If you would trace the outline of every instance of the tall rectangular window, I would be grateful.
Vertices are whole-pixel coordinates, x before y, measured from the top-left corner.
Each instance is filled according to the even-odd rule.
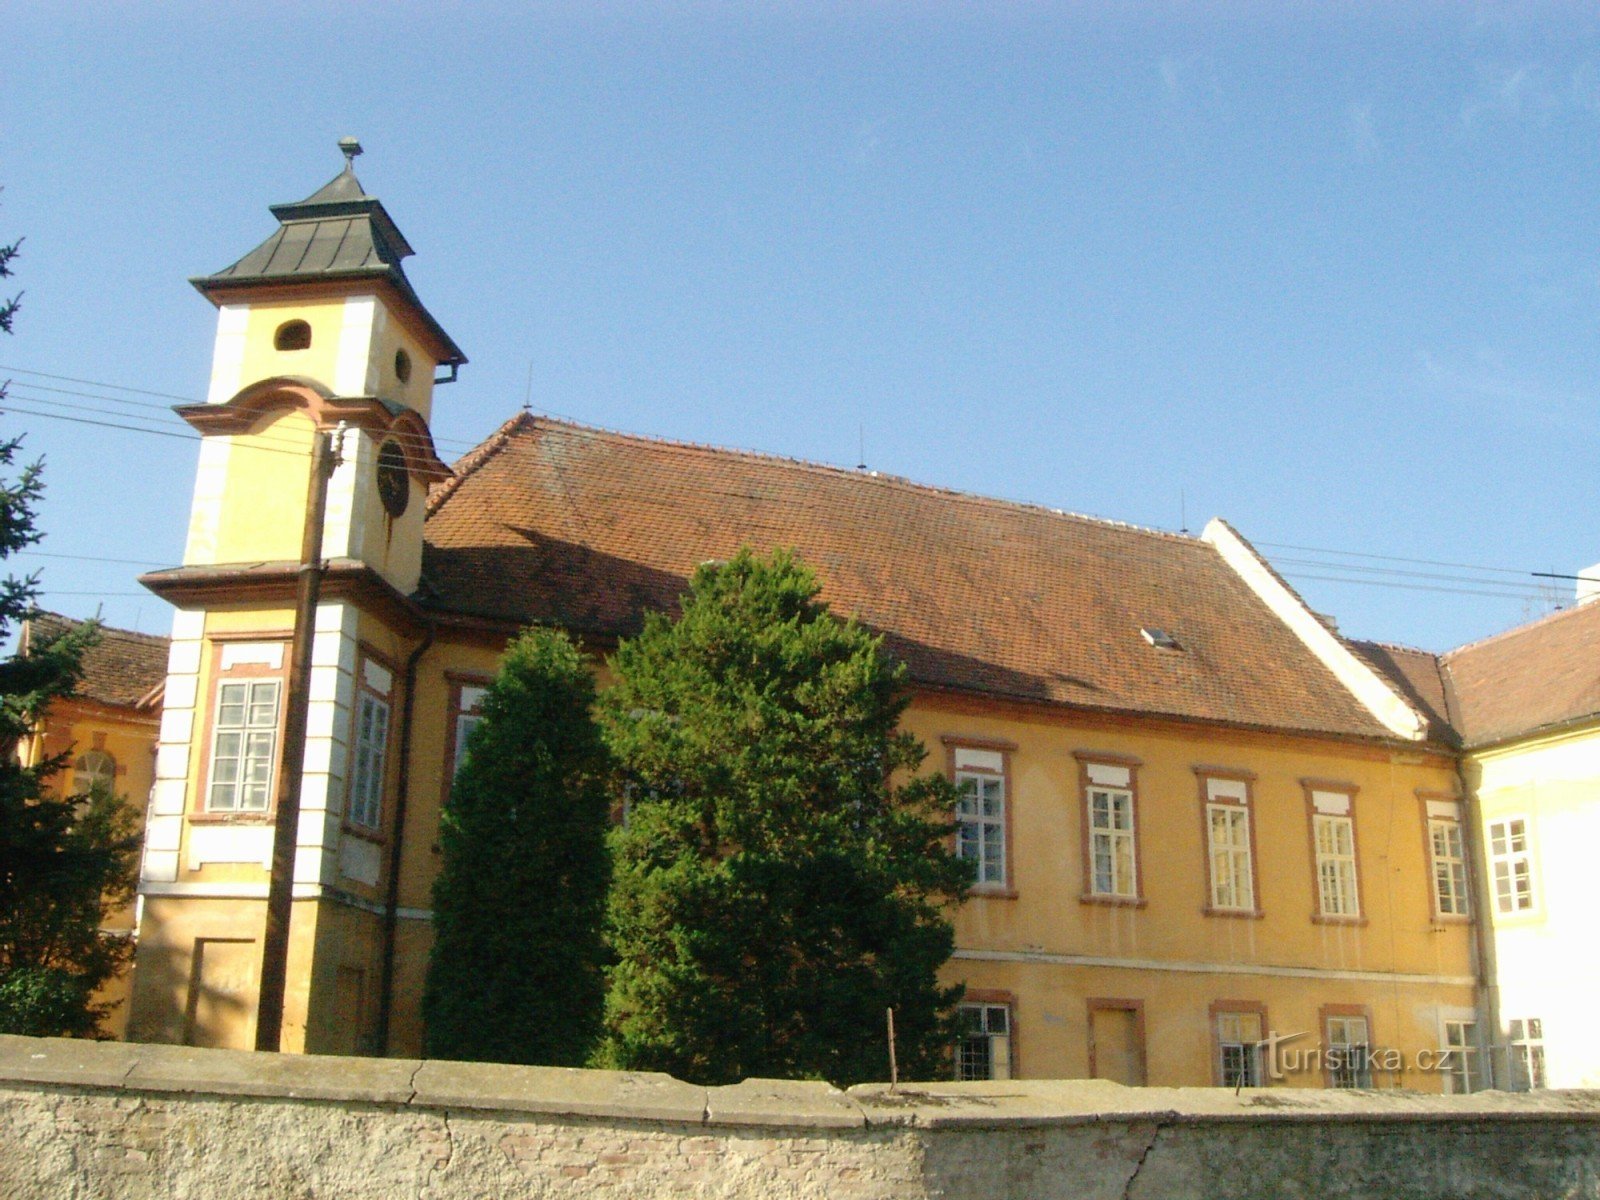
[[[1467,865],[1459,802],[1452,799],[1425,799],[1432,892],[1435,915],[1441,917],[1467,917],[1470,913]]]
[[[1324,919],[1353,919],[1361,916],[1354,816],[1354,788],[1348,785],[1325,785],[1309,779],[1302,779],[1310,818],[1316,893],[1316,917]]]
[[[452,750],[453,771],[458,771],[464,761],[469,737],[481,720],[481,704],[487,690],[486,685],[462,683],[455,687],[454,720]]]
[[[1215,1076],[1220,1086],[1231,1088],[1266,1086],[1263,1042],[1265,1018],[1259,1006],[1233,1008],[1221,1003],[1213,1006],[1213,1031],[1215,1050]]]
[[[206,809],[215,812],[265,812],[269,805],[275,760],[279,713],[280,681],[274,678],[221,682],[218,687]]]
[[[1133,809],[1132,792],[1123,789],[1091,788],[1088,797],[1090,828],[1091,889],[1095,895],[1129,897],[1136,896]]]
[[[1453,1094],[1466,1094],[1482,1089],[1485,1083],[1478,1036],[1478,1025],[1475,1019],[1447,1019],[1441,1022],[1444,1057],[1443,1066],[1448,1091]]]
[[[961,1005],[959,1011],[962,1033],[956,1049],[956,1078],[961,1081],[1002,1080],[1011,1079],[1011,1052],[1012,1024],[1009,1004],[1001,1003],[970,1003]]]
[[[1325,1040],[1324,1053],[1329,1086],[1337,1088],[1372,1088],[1369,1021],[1365,1015],[1335,1014],[1326,1016],[1324,1022]]]
[[[364,657],[360,665],[356,695],[351,775],[347,818],[351,825],[371,830],[381,829],[390,715],[389,699],[394,677],[387,667]]]
[[[1012,884],[1009,859],[1008,762],[1010,743],[976,742],[946,736],[944,740],[950,751],[951,776],[958,792],[955,855],[974,864],[974,883],[977,890],[1003,891]]]
[[[1087,752],[1073,752],[1080,763],[1084,827],[1083,843],[1084,901],[1138,902],[1141,895],[1140,888],[1135,770],[1139,761],[1119,755],[1098,755]]]
[[[1531,853],[1526,819],[1509,818],[1490,822],[1488,826],[1489,859],[1496,911],[1505,914],[1531,911],[1534,906]]]
[[[1223,915],[1259,915],[1254,862],[1254,838],[1252,826],[1252,773],[1240,771],[1225,772],[1214,768],[1196,768],[1201,788],[1207,870],[1207,913]]]
[[[1509,1063],[1511,1071],[1510,1084],[1513,1090],[1535,1090],[1547,1087],[1545,1052],[1541,1018],[1517,1018],[1509,1021]]]

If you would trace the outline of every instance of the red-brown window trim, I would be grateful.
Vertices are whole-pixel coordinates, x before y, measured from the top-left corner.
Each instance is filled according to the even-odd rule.
[[[1474,918],[1474,868],[1465,821],[1465,807],[1461,796],[1451,792],[1417,789],[1418,810],[1420,814],[1425,866],[1429,880],[1428,892],[1431,922],[1436,925],[1470,925]],[[1444,913],[1440,911],[1437,884],[1437,870],[1432,839],[1431,824],[1436,820],[1453,822],[1460,828],[1463,859],[1466,913]],[[1453,818],[1435,817],[1429,813],[1429,802],[1446,802],[1455,806],[1456,814]]]
[[[1208,1007],[1208,1018],[1214,1086],[1223,1086],[1221,1055],[1221,1045],[1218,1026],[1218,1016],[1225,1014],[1247,1013],[1259,1016],[1262,1038],[1270,1036],[1267,1004],[1258,1001],[1229,999],[1213,1000]],[[1270,1079],[1264,1071],[1261,1086],[1270,1086]]]
[[[1009,1078],[1014,1080],[1020,1078],[1020,1042],[1017,1017],[1018,1003],[1016,994],[1010,990],[986,988],[969,988],[965,989],[958,1005],[1004,1005],[1008,1010],[1007,1026],[1008,1030]]]
[[[1143,838],[1138,777],[1143,760],[1129,755],[1076,750],[1071,753],[1079,765],[1079,793],[1078,816],[1080,827],[1080,866],[1081,874],[1080,903],[1110,907],[1145,908],[1148,903],[1144,890],[1144,873],[1142,861]],[[1091,848],[1092,828],[1089,792],[1091,785],[1090,768],[1097,765],[1126,769],[1129,777],[1127,788],[1131,798],[1134,879],[1135,889],[1132,896],[1094,892],[1093,887],[1093,870]]]
[[[1013,836],[1015,798],[1012,785],[1011,759],[1017,744],[1003,739],[947,734],[940,738],[946,749],[946,777],[954,784],[956,775],[956,752],[960,749],[972,749],[999,753],[1002,761],[1001,773],[1004,805],[1003,826],[1003,850],[1005,865],[1005,878],[1002,884],[974,883],[968,893],[969,898],[1004,899],[1019,898]],[[950,841],[951,853],[955,853],[955,834]],[[977,774],[995,774],[979,768]]]
[[[1262,919],[1265,915],[1260,902],[1260,861],[1254,795],[1255,772],[1243,769],[1201,764],[1193,767],[1198,786],[1201,841],[1203,900],[1201,912],[1206,916],[1241,919]],[[1212,905],[1212,871],[1208,809],[1210,804],[1229,804],[1246,809],[1248,825],[1252,896],[1250,908],[1221,908]],[[1210,779],[1229,780],[1244,783],[1245,798],[1242,802],[1232,798],[1211,799],[1207,784]]]
[[[347,757],[344,786],[344,799],[341,827],[346,835],[380,844],[387,844],[392,805],[388,803],[390,784],[395,768],[393,761],[394,729],[396,718],[396,694],[401,685],[400,674],[393,660],[363,641],[358,642],[350,714],[350,734],[346,751]],[[380,788],[378,823],[375,827],[358,824],[350,818],[350,805],[354,785],[356,741],[359,735],[360,701],[363,692],[371,693],[388,707],[388,726],[386,730],[383,772]],[[367,685],[363,668],[367,661],[374,662],[390,674],[390,692],[386,697]]]
[[[276,797],[287,711],[287,695],[290,646],[286,636],[231,633],[206,636],[208,675],[205,715],[201,731],[193,800],[186,818],[193,825],[258,825],[275,823]],[[275,678],[280,684],[272,763],[266,808],[247,812],[234,811],[213,811],[209,809],[209,785],[214,756],[219,689],[222,683]],[[224,644],[256,644],[281,646],[280,666],[275,668],[259,663],[240,664],[223,671],[220,650]]]
[[[1310,861],[1312,893],[1311,922],[1317,924],[1363,927],[1369,924],[1364,895],[1364,880],[1366,873],[1361,859],[1359,830],[1356,818],[1356,797],[1360,787],[1347,781],[1307,777],[1299,779],[1302,788],[1306,813],[1308,846]],[[1355,874],[1357,912],[1353,914],[1324,914],[1321,909],[1321,885],[1318,867],[1315,826],[1317,813],[1313,794],[1318,791],[1344,795],[1348,800]]]
[[[1328,1051],[1331,1044],[1328,1034],[1328,1022],[1331,1017],[1362,1017],[1366,1023],[1369,1050],[1377,1045],[1371,1011],[1367,1005],[1337,1003],[1320,1005],[1318,1012],[1319,1027],[1318,1032],[1322,1049],[1324,1088],[1333,1089],[1333,1077]]]
[[[1097,1052],[1094,1036],[1093,1013],[1100,1011],[1134,1012],[1135,1021],[1135,1036],[1137,1041],[1139,1086],[1144,1086],[1148,1081],[1148,1057],[1146,1039],[1145,1003],[1143,999],[1119,997],[1091,997],[1086,1000],[1086,1035],[1090,1079],[1096,1078]]]
[[[440,804],[441,812],[448,802],[456,771],[457,747],[457,728],[460,717],[470,711],[461,707],[463,691],[470,687],[488,688],[494,681],[494,675],[455,671],[446,671],[443,676],[448,688],[447,720],[445,730],[445,745],[441,759],[443,767],[441,782]]]

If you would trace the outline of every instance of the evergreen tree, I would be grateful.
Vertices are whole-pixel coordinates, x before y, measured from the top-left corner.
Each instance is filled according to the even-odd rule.
[[[433,889],[435,938],[423,998],[427,1051],[433,1057],[554,1065],[584,1065],[599,1035],[604,993],[604,905],[609,876],[606,847],[610,803],[605,789],[606,755],[592,713],[595,695],[592,671],[570,639],[559,630],[529,629],[512,644],[482,703],[482,718],[471,733],[440,823],[441,870]]]
[[[877,637],[827,612],[813,574],[785,551],[762,560],[743,550],[733,561],[697,570],[676,622],[657,613],[611,660],[616,683],[602,696],[601,721],[630,791],[627,821],[612,837],[616,873],[609,910],[615,965],[607,1000],[607,1065],[662,1070],[698,1083],[722,1083],[750,1076],[823,1078],[841,1084],[888,1077],[884,1010],[895,1010],[899,1065],[907,1077],[930,1078],[946,1069],[960,989],[938,986],[936,973],[954,948],[948,909],[964,895],[970,871],[946,849],[953,826],[955,791],[944,777],[914,774],[926,751],[897,724],[908,702],[905,667],[890,660]]]
[[[97,637],[97,626],[87,622],[0,664],[0,1032],[39,1036],[95,1034],[108,1006],[93,1002],[93,992],[129,963],[132,941],[100,933],[106,915],[131,901],[137,880],[139,837],[137,816],[105,788],[85,797],[64,797],[50,791],[46,782],[67,767],[66,753],[26,769],[17,762],[16,748],[37,724],[51,700],[69,695],[79,678],[81,656]],[[34,462],[13,479],[0,480],[0,560],[40,540],[34,513],[43,491],[40,463]],[[0,640],[4,640],[36,608],[37,576],[0,578]],[[20,447],[20,438],[0,442],[0,468],[10,468]],[[0,301],[0,332],[10,332],[18,300]],[[9,277],[18,242],[0,247],[0,277]]]

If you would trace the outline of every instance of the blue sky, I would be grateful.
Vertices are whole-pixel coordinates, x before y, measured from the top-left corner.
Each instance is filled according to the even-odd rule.
[[[337,137],[362,138],[358,172],[417,248],[410,277],[472,361],[436,399],[435,434],[453,459],[523,404],[597,425],[854,466],[862,440],[870,467],[921,481],[1173,530],[1221,514],[1272,558],[1309,601],[1353,635],[1444,649],[1545,613],[1571,582],[1540,583],[1530,572],[1572,573],[1600,559],[1595,500],[1600,296],[1600,9],[1578,4],[375,4],[235,6],[19,3],[9,9],[0,95],[0,240],[26,237],[12,289],[26,292],[14,336],[0,343],[13,392],[1,426],[47,458],[46,557],[36,557],[52,607],[164,632],[170,615],[132,576],[180,559],[196,450],[193,442],[60,420],[148,421],[188,434],[155,406],[204,395],[215,314],[185,280],[226,266],[271,232],[267,204],[304,197],[338,171]]]

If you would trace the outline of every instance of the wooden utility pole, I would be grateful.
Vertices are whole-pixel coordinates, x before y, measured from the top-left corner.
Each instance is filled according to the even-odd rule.
[[[278,1051],[281,1047],[296,852],[315,621],[324,567],[322,552],[328,482],[339,461],[338,444],[344,429],[316,432],[313,448],[298,578],[283,739],[274,784],[275,825],[262,956],[255,1044],[257,1050]]]

